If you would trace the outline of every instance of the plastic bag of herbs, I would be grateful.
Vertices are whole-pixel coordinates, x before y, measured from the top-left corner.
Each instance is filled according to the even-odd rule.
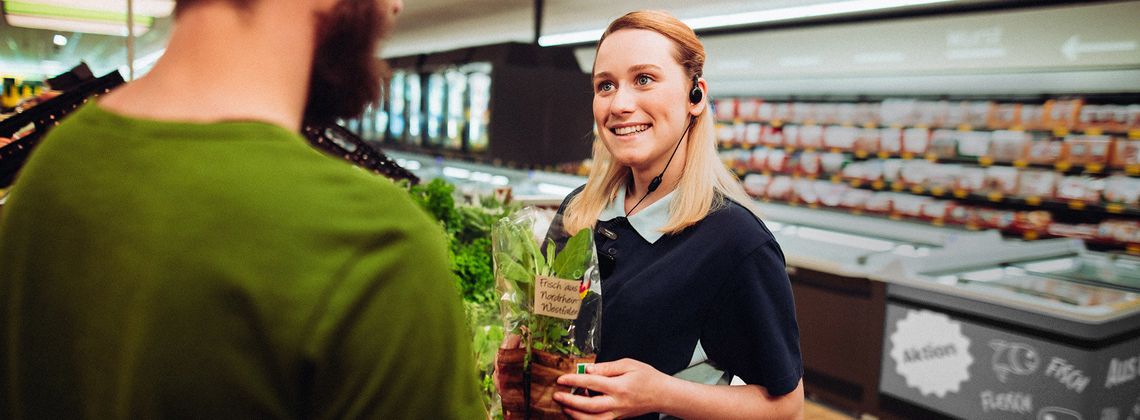
[[[558,217],[545,238],[539,232],[544,232],[545,218],[538,209],[527,208],[500,220],[492,229],[493,261],[499,305],[505,333],[522,338],[519,348],[499,348],[496,360],[504,419],[565,419],[562,409],[552,398],[555,391],[571,391],[555,382],[562,374],[577,372],[579,364],[594,363],[600,336],[601,287],[592,231],[583,229],[571,236],[565,233]]]

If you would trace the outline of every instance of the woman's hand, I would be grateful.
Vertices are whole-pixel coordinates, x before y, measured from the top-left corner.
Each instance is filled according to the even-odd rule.
[[[569,374],[561,376],[558,380],[559,384],[577,388],[583,388],[603,394],[591,397],[561,392],[555,393],[554,399],[564,407],[564,411],[574,419],[610,419],[635,416],[659,410],[653,403],[662,396],[658,393],[664,383],[672,378],[641,362],[626,358],[614,362],[598,363],[587,367],[587,374]]]

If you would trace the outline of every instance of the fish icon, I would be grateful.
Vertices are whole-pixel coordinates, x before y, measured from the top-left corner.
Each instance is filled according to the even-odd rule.
[[[1005,383],[1009,375],[1013,374],[1022,376],[1034,373],[1040,365],[1041,358],[1035,348],[1027,344],[996,339],[989,342],[990,347],[994,350],[992,365],[994,371],[1000,381]]]

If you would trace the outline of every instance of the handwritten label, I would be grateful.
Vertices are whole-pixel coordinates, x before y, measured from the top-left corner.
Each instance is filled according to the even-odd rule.
[[[1110,362],[1105,387],[1107,389],[1133,381],[1137,378],[1138,363],[1140,365],[1140,356],[1121,360],[1114,357]]]
[[[579,292],[580,280],[568,280],[542,276],[536,276],[534,310],[536,314],[571,320],[576,319],[580,310],[582,299]]]
[[[1046,369],[1045,375],[1056,379],[1070,390],[1078,393],[1082,393],[1092,379],[1087,376],[1080,370],[1064,359],[1057,357],[1053,357]]]
[[[896,372],[905,378],[907,386],[918,389],[924,396],[932,394],[943,399],[948,392],[959,392],[961,383],[969,380],[969,366],[974,362],[969,350],[970,341],[961,331],[961,324],[940,313],[923,310],[910,310],[904,319],[897,322],[897,329],[890,337],[891,345],[890,355],[896,364]]]
[[[1008,342],[998,339],[990,341],[989,346],[994,349],[994,355],[992,361],[992,367],[997,377],[1004,384],[1010,374],[1024,376],[1034,373],[1039,366],[1041,360],[1036,349],[1028,344],[1017,342]]]
[[[1029,414],[1033,412],[1033,399],[1032,395],[1020,392],[1009,392],[997,393],[987,390],[980,393],[982,408],[984,412],[996,411],[1023,414]]]

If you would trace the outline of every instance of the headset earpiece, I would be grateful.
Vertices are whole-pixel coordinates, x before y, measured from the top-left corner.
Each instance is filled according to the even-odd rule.
[[[703,92],[700,88],[698,84],[698,80],[695,75],[692,80],[693,81],[693,85],[692,89],[689,93],[689,100],[692,104],[696,104],[700,103],[703,98]]]

